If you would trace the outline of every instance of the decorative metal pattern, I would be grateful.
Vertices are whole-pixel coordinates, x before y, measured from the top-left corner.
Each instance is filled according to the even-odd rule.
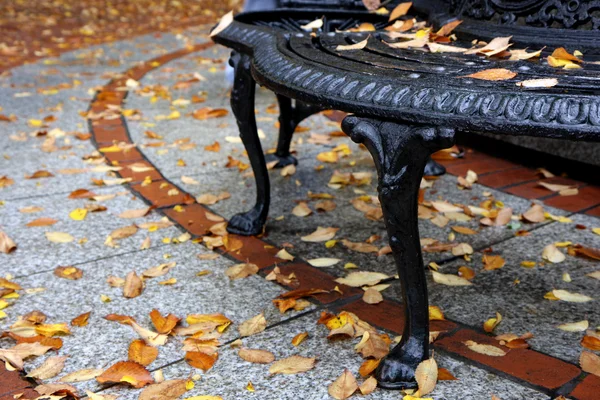
[[[572,29],[592,29],[596,30],[600,28],[600,1],[594,0],[571,0],[567,1],[553,0],[453,0],[453,11],[458,15],[475,19],[492,20],[502,24],[516,24],[532,26]]]
[[[392,69],[396,60],[390,50],[388,56],[391,61],[388,69],[382,69],[375,79],[372,73],[361,73],[358,68],[353,68],[357,63],[333,56],[335,64],[327,63],[327,50],[317,45],[311,47],[312,59],[306,59],[293,51],[294,39],[306,46],[316,42],[306,34],[279,35],[272,31],[235,22],[220,34],[216,41],[237,44],[254,50],[253,71],[258,82],[278,92],[304,101],[321,103],[324,107],[419,122],[426,118],[432,123],[442,125],[451,121],[458,128],[503,133],[578,139],[600,140],[600,97],[583,93],[585,88],[588,92],[590,79],[600,84],[599,76],[583,71],[579,81],[575,73],[563,79],[570,80],[571,94],[564,94],[562,89],[523,90],[515,85],[472,80],[458,77],[470,73],[465,58],[432,54],[426,56],[438,58],[438,64],[447,64],[446,71],[455,63],[462,72],[452,76],[428,71],[426,79],[420,79],[419,72],[410,73],[411,67],[422,67],[416,62],[410,63],[404,58],[402,68]],[[527,79],[547,77],[556,71],[541,64],[537,71],[530,65]],[[485,68],[504,67],[507,64],[488,62]],[[476,64],[470,68],[475,71],[483,68]],[[410,55],[410,50],[401,50]],[[579,95],[577,86],[582,88]],[[343,38],[344,34],[335,34]]]

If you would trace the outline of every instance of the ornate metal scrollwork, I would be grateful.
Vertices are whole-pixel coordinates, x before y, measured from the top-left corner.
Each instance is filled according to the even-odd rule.
[[[567,1],[551,0],[452,0],[453,14],[474,19],[489,20],[503,24],[512,24],[569,29],[590,29],[595,30],[600,29],[600,0],[571,0]]]

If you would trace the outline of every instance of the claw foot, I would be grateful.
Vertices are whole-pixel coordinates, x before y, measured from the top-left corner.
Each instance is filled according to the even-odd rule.
[[[408,389],[417,389],[417,384],[415,378],[415,370],[419,363],[418,361],[414,361],[412,360],[408,362],[392,355],[390,355],[381,361],[375,373],[375,376],[378,382],[378,386],[385,389],[399,390]]]
[[[297,165],[298,163],[297,159],[294,156],[290,155],[284,156],[280,156],[274,153],[272,154],[267,154],[265,155],[265,159],[267,164],[274,161],[277,161],[277,164],[273,167],[276,168],[282,168],[288,165]]]
[[[427,163],[425,167],[424,174],[426,176],[437,176],[444,175],[446,172],[446,168],[442,165],[431,159],[427,162]]]
[[[262,233],[265,221],[261,218],[260,213],[255,209],[253,209],[248,212],[237,214],[232,217],[228,223],[227,230],[229,233],[247,236],[257,235]]]

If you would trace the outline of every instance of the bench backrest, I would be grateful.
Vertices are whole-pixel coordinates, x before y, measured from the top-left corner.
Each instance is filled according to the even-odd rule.
[[[468,18],[478,20],[486,20],[505,25],[514,25],[551,28],[568,29],[600,30],[600,2],[593,0],[569,0],[565,1],[545,0],[437,0],[443,2],[448,2],[450,13],[461,18]]]

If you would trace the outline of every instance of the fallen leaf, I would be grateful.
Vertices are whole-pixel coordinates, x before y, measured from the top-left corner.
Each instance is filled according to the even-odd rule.
[[[47,218],[43,217],[34,220],[26,224],[27,227],[32,227],[49,226],[54,224],[58,222],[58,220],[51,218]]]
[[[158,349],[155,347],[147,345],[145,341],[141,339],[137,339],[132,342],[129,347],[128,352],[128,360],[136,362],[144,366],[147,366],[153,362],[157,358],[158,354]]]
[[[558,79],[554,78],[546,78],[544,79],[534,79],[517,82],[516,83],[517,86],[528,88],[550,88],[556,86],[558,83]]]
[[[158,333],[163,334],[169,334],[176,326],[179,323],[180,319],[172,314],[168,314],[167,317],[163,317],[157,309],[153,309],[150,314],[151,320]]]
[[[377,304],[382,302],[383,301],[383,297],[379,291],[375,289],[371,288],[368,288],[363,295],[362,299],[365,303],[370,304]]]
[[[412,6],[412,2],[405,2],[397,5],[391,12],[389,16],[389,21],[395,20],[396,19],[407,14],[409,10]]]
[[[353,44],[347,45],[339,45],[336,47],[336,51],[360,50],[365,48],[368,42],[368,38],[364,40]]]
[[[210,37],[213,37],[217,35],[229,26],[233,21],[233,11],[231,11],[226,14],[222,16],[218,24],[210,33]]]
[[[358,388],[358,384],[353,374],[347,369],[345,369],[341,376],[340,376],[333,382],[329,385],[328,390],[329,395],[338,400],[344,400],[348,398],[354,394]]]
[[[95,378],[100,384],[113,383],[126,383],[135,388],[141,388],[154,382],[154,380],[148,370],[144,366],[132,361],[121,361],[108,368],[99,376]]]
[[[83,272],[81,269],[71,266],[59,266],[54,270],[54,274],[59,277],[66,279],[73,280],[77,280],[83,277]]]
[[[587,335],[582,338],[581,343],[582,346],[590,350],[596,351],[600,351],[600,338],[594,336],[588,335]]]
[[[62,377],[58,382],[65,382],[69,383],[76,382],[81,382],[91,380],[95,378],[103,373],[103,369],[83,369],[68,374]]]
[[[568,302],[581,303],[590,301],[595,300],[588,296],[582,294],[569,292],[565,290],[552,290],[552,294],[558,299]]]
[[[294,337],[291,342],[293,346],[297,347],[298,346],[308,337],[308,333],[307,332],[303,332],[294,336]]]
[[[496,312],[496,316],[495,318],[491,318],[484,322],[483,327],[485,332],[490,333],[499,325],[502,320],[502,317],[500,313]]]
[[[56,243],[69,243],[74,241],[74,237],[67,233],[61,232],[45,232],[45,235],[47,239],[51,242]]]
[[[417,367],[415,371],[415,378],[417,382],[418,386],[418,392],[420,396],[422,396],[432,392],[434,389],[437,381],[438,375],[438,368],[437,363],[433,357],[428,359],[421,362]]]
[[[148,386],[140,393],[138,400],[173,400],[178,398],[182,395],[187,392],[186,385],[187,381],[183,379],[179,379],[175,380],[168,380]]]
[[[464,342],[465,345],[471,350],[480,354],[496,357],[505,356],[506,352],[500,348],[496,347],[496,346],[484,344],[480,344],[470,340]]]
[[[512,37],[498,37],[491,40],[488,44],[483,47],[479,48],[475,48],[467,51],[465,54],[476,54],[481,53],[489,57],[500,53],[508,49],[512,44],[509,43]]]
[[[0,230],[0,251],[3,253],[8,254],[15,250],[17,247],[14,241],[4,232]]]
[[[468,286],[473,284],[466,279],[456,275],[440,273],[432,270],[432,275],[434,282],[450,286]]]
[[[211,355],[201,352],[187,352],[185,355],[185,361],[190,365],[195,368],[201,369],[205,372],[209,370],[214,364],[218,358],[217,352]]]
[[[269,373],[273,375],[276,374],[295,374],[305,372],[314,368],[316,360],[315,358],[309,358],[295,355],[277,361],[272,364],[269,369]]]
[[[265,318],[263,313],[261,313],[256,316],[245,321],[239,325],[238,329],[242,337],[250,336],[263,331],[266,329],[267,322]]]
[[[518,74],[512,71],[502,68],[494,68],[492,69],[488,69],[477,72],[469,75],[461,76],[459,78],[472,78],[480,80],[493,81],[499,81],[508,80],[514,78]]]
[[[579,362],[582,369],[584,371],[600,377],[600,357],[594,353],[583,351],[580,357]]]
[[[71,326],[83,327],[87,326],[89,318],[91,314],[91,312],[88,312],[81,314],[73,319],[71,322]]]
[[[118,217],[127,219],[140,218],[145,216],[149,213],[152,208],[153,207],[146,207],[141,209],[127,210],[118,215],[120,216]]]
[[[65,356],[53,356],[55,357],[50,357],[45,360],[44,363],[37,368],[27,374],[27,377],[37,379],[41,379],[43,380],[53,378],[57,375],[64,369],[65,361],[68,358]]]
[[[324,242],[330,240],[334,238],[339,228],[334,228],[330,227],[326,228],[322,227],[318,227],[314,232],[308,235],[301,237],[301,241],[312,242]]]
[[[359,389],[362,395],[367,395],[371,393],[376,389],[377,385],[377,380],[372,376],[371,376],[363,382],[359,387]]]
[[[525,220],[529,222],[536,223],[544,222],[545,220],[544,210],[542,206],[537,204],[534,204],[530,209],[525,212],[522,216]]]
[[[378,284],[381,281],[389,278],[389,276],[379,272],[359,271],[349,273],[346,277],[342,278],[337,278],[335,281],[342,284],[353,287],[370,286]]]
[[[502,268],[505,264],[505,259],[498,255],[491,255],[485,254],[482,259],[484,266],[484,270],[494,270]]]
[[[300,217],[304,217],[308,216],[313,213],[312,212],[312,211],[308,206],[306,202],[301,202],[293,208],[292,213],[295,216]]]
[[[124,297],[129,298],[133,298],[138,297],[142,293],[144,286],[143,280],[134,272],[136,271],[132,271],[125,277],[125,283],[123,289],[123,293]]]
[[[252,349],[243,348],[239,350],[238,355],[244,360],[252,363],[265,364],[269,364],[275,360],[274,354],[268,351],[264,350]]]
[[[321,18],[314,20],[307,24],[303,25],[301,25],[301,29],[305,30],[306,31],[311,31],[313,30],[322,28],[323,24],[323,19]]]
[[[315,267],[330,267],[340,262],[342,260],[335,258],[319,258],[315,259],[307,260],[307,262],[311,265]]]
[[[121,323],[129,324],[144,341],[148,344],[155,347],[164,345],[169,337],[164,334],[160,334],[152,331],[148,329],[142,327],[133,320],[129,319]]]
[[[566,256],[553,244],[551,244],[546,246],[543,250],[542,254],[542,258],[552,263],[558,263],[563,262],[566,258]]]
[[[586,320],[582,320],[582,321],[570,323],[565,323],[558,326],[558,328],[564,331],[571,332],[581,332],[586,331],[589,327],[589,322]]]
[[[240,279],[245,278],[249,276],[254,275],[259,272],[259,268],[256,264],[246,263],[241,264],[237,264],[230,267],[224,273],[232,280]]]

